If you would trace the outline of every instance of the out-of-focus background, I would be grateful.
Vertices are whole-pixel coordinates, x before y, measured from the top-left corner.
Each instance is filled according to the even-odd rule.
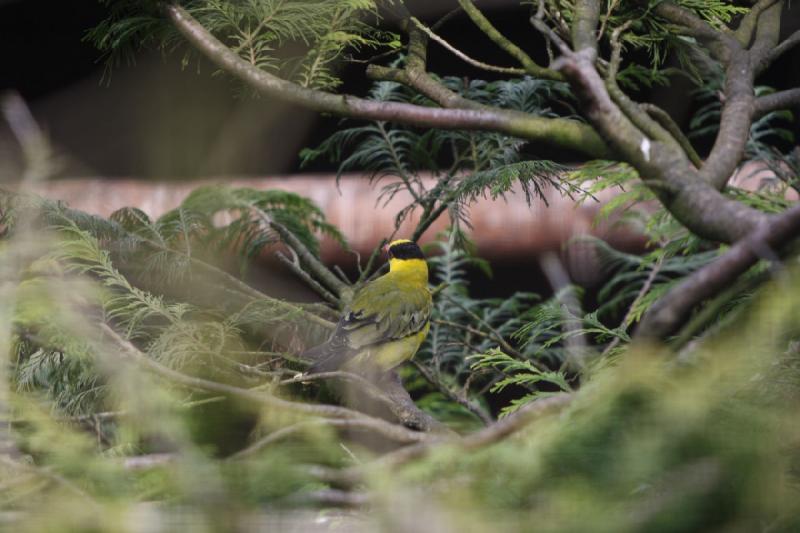
[[[86,32],[103,19],[106,8],[95,0],[50,1],[40,0],[0,0],[0,89],[19,92],[56,150],[55,181],[37,185],[37,192],[90,212],[105,215],[123,206],[135,205],[154,217],[174,207],[199,182],[233,182],[259,188],[281,188],[307,195],[321,206],[332,223],[341,228],[355,251],[364,254],[393,231],[394,215],[407,199],[400,196],[388,207],[378,202],[379,191],[362,176],[345,175],[337,188],[335,164],[320,161],[302,169],[297,154],[302,148],[316,145],[341,126],[341,121],[268,99],[240,93],[235,83],[223,76],[211,76],[212,66],[196,58],[182,66],[180,55],[144,51],[110,71],[99,53],[85,38]],[[571,240],[586,232],[601,236],[619,248],[636,251],[645,244],[635,233],[612,222],[598,227],[592,224],[598,205],[608,197],[579,206],[553,192],[549,206],[538,200],[530,209],[518,195],[495,201],[483,200],[472,209],[473,234],[479,254],[491,261],[497,273],[491,289],[503,293],[519,289],[546,290],[535,257],[544,250],[558,250],[575,281],[588,286],[598,283],[603,275],[589,248]],[[465,52],[500,65],[509,60],[492,47],[483,46],[483,37],[465,15],[456,16],[441,29],[443,36]],[[692,113],[689,83],[679,78],[667,89],[653,87],[638,97],[656,102],[684,124]],[[19,145],[6,123],[0,119],[0,183],[9,184],[19,179],[23,164]],[[511,0],[495,0],[482,7],[517,40],[530,37],[529,22],[510,13]],[[430,70],[442,74],[467,74],[471,71],[438,46],[430,46]],[[363,62],[342,65],[343,91],[364,94],[368,88]],[[452,0],[410,1],[411,10],[432,21],[456,6]],[[323,257],[351,270],[355,261],[331,241],[323,245]],[[571,154],[534,146],[530,150],[570,163]],[[800,79],[797,69],[780,68],[767,77]],[[488,280],[476,275],[476,291],[483,292]],[[800,10],[791,10],[784,25],[789,27]],[[426,234],[429,240],[446,222]],[[797,51],[788,55],[786,61],[795,62]]]

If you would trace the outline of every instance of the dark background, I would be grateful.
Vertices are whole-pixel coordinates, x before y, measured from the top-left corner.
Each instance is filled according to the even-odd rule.
[[[86,32],[105,17],[105,7],[95,0],[0,0],[0,89],[15,89],[23,95],[63,158],[61,175],[176,179],[208,176],[261,175],[298,172],[297,150],[317,143],[337,127],[339,121],[263,98],[237,97],[237,83],[222,76],[210,77],[213,67],[201,60],[181,70],[179,53],[166,58],[157,53],[141,53],[134,64],[115,69],[110,78],[104,78],[104,63],[97,49],[84,40]],[[511,0],[479,1],[479,5],[492,7],[486,14],[537,59],[546,63],[543,43],[519,10],[509,10],[517,3]],[[463,14],[450,20],[439,33],[472,56],[499,65],[512,65],[512,60],[490,43]],[[689,85],[679,79],[673,87],[637,96],[653,100],[668,109],[678,121],[686,122],[690,111]],[[486,72],[475,72],[433,42],[430,47],[430,70],[443,75],[452,74],[491,78]],[[774,85],[798,84],[798,54],[786,56],[765,78]],[[455,0],[409,2],[411,9],[431,22],[457,5]],[[363,95],[367,88],[363,63],[343,67],[344,90]],[[0,168],[7,175],[14,167],[15,150],[9,147],[7,131],[0,125],[0,156],[6,161]],[[794,7],[784,19],[783,35],[795,27],[800,8]],[[543,147],[538,149],[553,158],[569,159],[571,155]],[[332,165],[319,164],[310,170],[333,170]]]

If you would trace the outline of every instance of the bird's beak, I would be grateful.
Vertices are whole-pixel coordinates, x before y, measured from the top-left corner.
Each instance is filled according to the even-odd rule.
[[[389,245],[387,242],[382,248],[383,254],[384,252],[387,256],[390,255],[389,250]]]

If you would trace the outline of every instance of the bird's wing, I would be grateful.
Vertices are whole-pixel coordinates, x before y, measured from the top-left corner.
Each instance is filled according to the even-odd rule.
[[[356,349],[388,341],[400,339],[421,331],[429,320],[431,311],[431,294],[426,286],[410,285],[399,283],[390,276],[383,276],[370,283],[357,292],[351,304],[340,320],[334,337],[352,349]]]

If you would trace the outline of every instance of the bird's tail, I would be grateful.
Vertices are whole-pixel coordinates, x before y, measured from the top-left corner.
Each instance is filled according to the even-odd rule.
[[[337,349],[329,343],[325,343],[308,350],[301,355],[305,359],[314,362],[308,370],[308,374],[336,371],[347,361],[349,354],[349,350],[343,349]]]

